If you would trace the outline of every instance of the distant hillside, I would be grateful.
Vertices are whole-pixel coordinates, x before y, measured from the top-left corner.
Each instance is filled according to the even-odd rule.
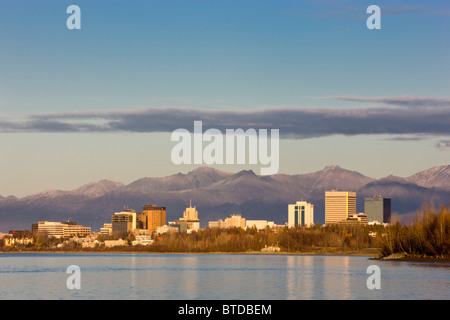
[[[420,186],[428,188],[433,188],[450,190],[450,165],[441,165],[443,166],[438,166],[415,174],[406,179]]]
[[[334,166],[327,166],[322,170],[308,174],[260,176],[249,170],[233,173],[223,172],[209,167],[200,167],[186,174],[180,173],[161,178],[150,177],[139,179],[127,185],[117,182],[105,180],[90,183],[70,191],[50,190],[20,198],[12,196],[0,198],[0,231],[5,232],[12,229],[31,229],[31,224],[43,220],[60,221],[71,220],[97,230],[106,222],[110,222],[112,214],[125,208],[130,208],[141,211],[144,204],[155,204],[167,207],[167,220],[171,221],[179,218],[191,199],[198,209],[202,227],[206,226],[208,221],[220,219],[238,212],[248,219],[267,219],[279,224],[287,223],[287,205],[298,200],[307,200],[315,205],[315,220],[320,223],[324,223],[324,192],[331,189],[355,191],[357,195],[357,212],[364,212],[364,198],[379,195],[392,198],[392,212],[404,217],[414,214],[425,201],[431,201],[437,205],[450,203],[450,166],[446,165],[426,170],[406,178],[391,176],[376,180],[353,171]]]

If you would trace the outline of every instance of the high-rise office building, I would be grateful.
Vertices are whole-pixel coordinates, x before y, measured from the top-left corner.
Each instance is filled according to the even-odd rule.
[[[391,198],[384,198],[380,196],[375,196],[372,198],[365,198],[364,203],[364,209],[367,216],[369,222],[390,223],[391,215]]]
[[[183,219],[186,220],[199,220],[198,217],[198,210],[197,212],[195,205],[193,208],[191,204],[190,203],[190,207],[186,209],[183,213]]]
[[[288,228],[294,227],[301,226],[310,226],[314,224],[314,205],[305,201],[298,201],[294,204],[288,204]]]
[[[126,209],[121,212],[117,212],[112,215],[112,234],[116,236],[121,236],[129,233],[146,234],[150,234],[157,229],[157,228],[166,224],[166,207],[158,207],[155,205],[144,205],[142,213],[136,213],[135,210],[130,209]]]
[[[122,236],[134,231],[136,227],[137,215],[135,210],[130,209],[126,209],[121,212],[117,212],[112,215],[112,231],[113,235],[118,235]]]
[[[142,214],[141,215],[141,219],[143,225],[143,229],[152,230],[152,231],[156,231],[158,227],[166,225],[166,207],[158,207],[155,205],[150,205],[146,204],[148,205],[144,205]]]
[[[186,208],[186,209],[183,213],[183,217],[178,220],[174,221],[174,226],[178,227],[180,231],[184,232],[188,232],[197,231],[200,229],[200,223],[198,217],[198,212],[195,207],[196,206],[192,207],[192,203],[190,201],[190,207]]]
[[[347,219],[351,216],[356,215],[356,193],[347,191],[339,191],[334,190],[330,191],[325,191],[325,224],[331,224],[340,222]]]

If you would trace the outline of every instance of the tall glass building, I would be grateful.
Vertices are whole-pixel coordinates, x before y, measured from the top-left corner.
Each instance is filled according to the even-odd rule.
[[[369,222],[390,223],[391,217],[391,198],[384,198],[380,196],[376,196],[372,198],[365,198],[364,205],[365,214],[367,215]]]

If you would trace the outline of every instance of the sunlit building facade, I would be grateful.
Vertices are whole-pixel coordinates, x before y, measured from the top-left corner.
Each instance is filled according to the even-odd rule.
[[[314,225],[314,205],[305,201],[298,201],[294,204],[288,204],[288,227],[309,226]]]
[[[156,231],[158,227],[166,225],[166,207],[159,207],[153,204],[151,205],[144,205],[142,214],[142,218],[143,228],[148,230],[155,231]]]
[[[246,225],[246,219],[242,217],[242,216],[238,214],[234,214],[229,217],[225,218],[225,220],[211,221],[209,223],[209,227],[212,228],[240,228],[245,229]]]
[[[32,232],[34,235],[60,238],[64,237],[81,236],[85,236],[90,235],[91,231],[91,227],[84,227],[81,225],[77,225],[76,222],[56,222],[44,221],[40,221],[36,224],[32,224]]]
[[[126,209],[121,212],[117,212],[112,215],[112,234],[118,236],[125,235],[134,231],[136,227],[137,216],[135,210],[130,209]]]
[[[200,228],[200,222],[198,216],[198,212],[195,206],[193,207],[192,208],[192,203],[190,203],[190,207],[186,208],[186,209],[183,213],[183,217],[173,223],[173,227],[174,226],[178,227],[180,232],[187,232],[189,233],[193,231],[198,231]]]
[[[356,193],[348,191],[339,191],[334,190],[330,191],[325,191],[325,224],[331,224],[340,222],[347,219],[351,216],[356,215]]]

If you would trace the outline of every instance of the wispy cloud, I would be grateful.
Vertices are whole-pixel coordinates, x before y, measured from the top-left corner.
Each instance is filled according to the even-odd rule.
[[[335,96],[334,99],[356,102],[377,103],[381,103],[389,105],[399,106],[404,107],[450,107],[450,98],[426,97],[413,97],[409,96],[389,97],[370,97],[348,96]]]
[[[327,136],[332,135],[391,134],[398,140],[409,140],[420,135],[443,136],[450,136],[450,99],[444,98],[399,97],[383,98],[368,98],[347,96],[335,98],[349,101],[368,102],[381,102],[388,105],[383,107],[345,108],[303,107],[273,107],[256,110],[218,110],[187,108],[151,108],[135,110],[100,112],[84,112],[33,114],[21,120],[5,119],[0,120],[0,132],[171,132],[179,128],[192,129],[194,120],[202,120],[204,129],[215,128],[220,130],[241,128],[245,130],[249,128],[262,129],[280,129],[280,137],[293,139]],[[418,106],[433,106],[424,109]]]
[[[450,150],[450,140],[441,140],[437,142],[435,146],[438,150],[442,151],[446,151]]]
[[[430,3],[426,5],[390,5],[382,6],[383,9],[382,14],[385,15],[393,15],[412,14],[416,14],[424,16],[446,16],[450,15],[450,7],[448,3],[442,3],[438,4],[434,3]]]
[[[411,136],[408,135],[404,136],[396,136],[384,138],[383,140],[392,141],[419,141],[427,139],[430,139],[430,136],[425,136],[419,135]]]
[[[170,102],[181,103],[188,102],[190,101],[185,99],[169,98],[161,98],[157,99],[152,99],[152,101],[159,102]]]
[[[339,0],[306,0],[307,6],[293,3],[286,7],[281,13],[290,17],[300,17],[310,15],[320,18],[327,18],[332,17],[350,20],[358,20],[367,19],[366,9],[371,3],[363,3],[356,1],[353,3],[344,2]],[[450,16],[450,4],[443,1],[439,3],[433,2],[422,4],[410,4],[410,0],[406,0],[402,2],[398,1],[394,4],[388,3],[379,4],[383,16],[413,15],[420,16]]]

